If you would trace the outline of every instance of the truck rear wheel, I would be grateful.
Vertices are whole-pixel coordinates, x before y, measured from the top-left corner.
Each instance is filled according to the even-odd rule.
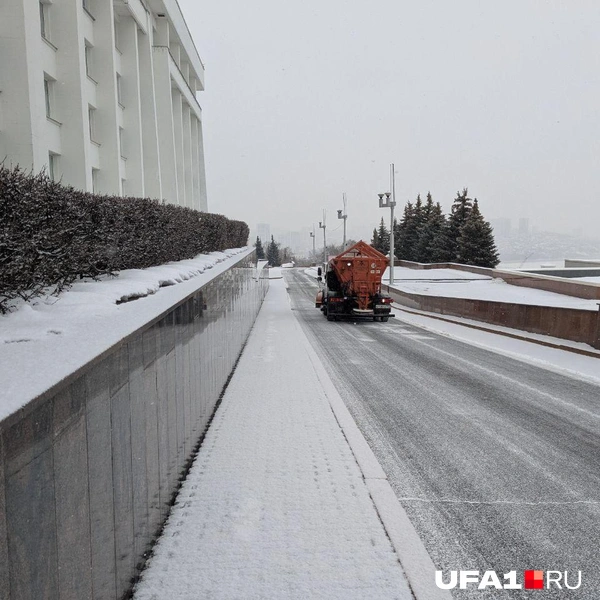
[[[335,316],[330,314],[327,315],[327,319],[328,321],[332,321],[336,320]]]
[[[381,321],[383,322],[387,322],[389,319],[389,317],[387,316],[383,316],[385,317],[381,317]]]

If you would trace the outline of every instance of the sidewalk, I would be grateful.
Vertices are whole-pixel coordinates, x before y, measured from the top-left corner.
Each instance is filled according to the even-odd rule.
[[[434,587],[434,568],[396,500],[390,497],[385,476],[329,381],[291,311],[283,280],[274,280],[222,402],[135,593],[134,600],[262,599],[401,600],[414,598],[396,550],[404,548],[403,564],[417,598],[442,597],[440,589],[419,595],[423,579],[426,587]]]

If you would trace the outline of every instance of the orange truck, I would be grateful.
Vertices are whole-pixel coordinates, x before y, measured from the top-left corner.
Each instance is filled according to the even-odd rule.
[[[338,255],[330,259],[326,267],[325,278],[325,288],[320,290],[317,295],[315,306],[322,311],[329,321],[347,318],[365,318],[387,322],[390,317],[395,317],[391,312],[392,297],[381,292],[381,280],[384,272],[389,262],[387,257],[362,240],[354,245]],[[321,277],[321,269],[318,276]]]

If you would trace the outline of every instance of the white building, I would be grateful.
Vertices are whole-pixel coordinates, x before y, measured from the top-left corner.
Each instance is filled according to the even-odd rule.
[[[54,179],[81,189],[101,193],[154,198],[201,210],[207,210],[201,107],[196,98],[196,92],[204,89],[204,68],[176,0],[1,0],[0,15],[0,162],[38,172],[45,168]]]

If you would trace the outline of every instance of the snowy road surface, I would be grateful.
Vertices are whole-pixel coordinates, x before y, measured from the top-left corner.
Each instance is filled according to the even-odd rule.
[[[194,600],[207,599],[254,600],[408,600],[413,598],[401,566],[379,518],[353,454],[337,422],[302,340],[303,335],[291,309],[282,279],[271,281],[270,289],[246,347],[201,448],[135,594],[135,600]]]
[[[396,493],[437,567],[444,570],[496,570],[500,576],[508,571],[541,570],[582,571],[583,585],[577,590],[520,592],[453,590],[455,598],[572,598],[596,600],[600,597],[600,574],[598,568],[600,529],[600,387],[394,320],[386,324],[370,322],[328,322],[314,306],[316,283],[299,268],[286,273],[292,305],[309,338],[386,473]]]

